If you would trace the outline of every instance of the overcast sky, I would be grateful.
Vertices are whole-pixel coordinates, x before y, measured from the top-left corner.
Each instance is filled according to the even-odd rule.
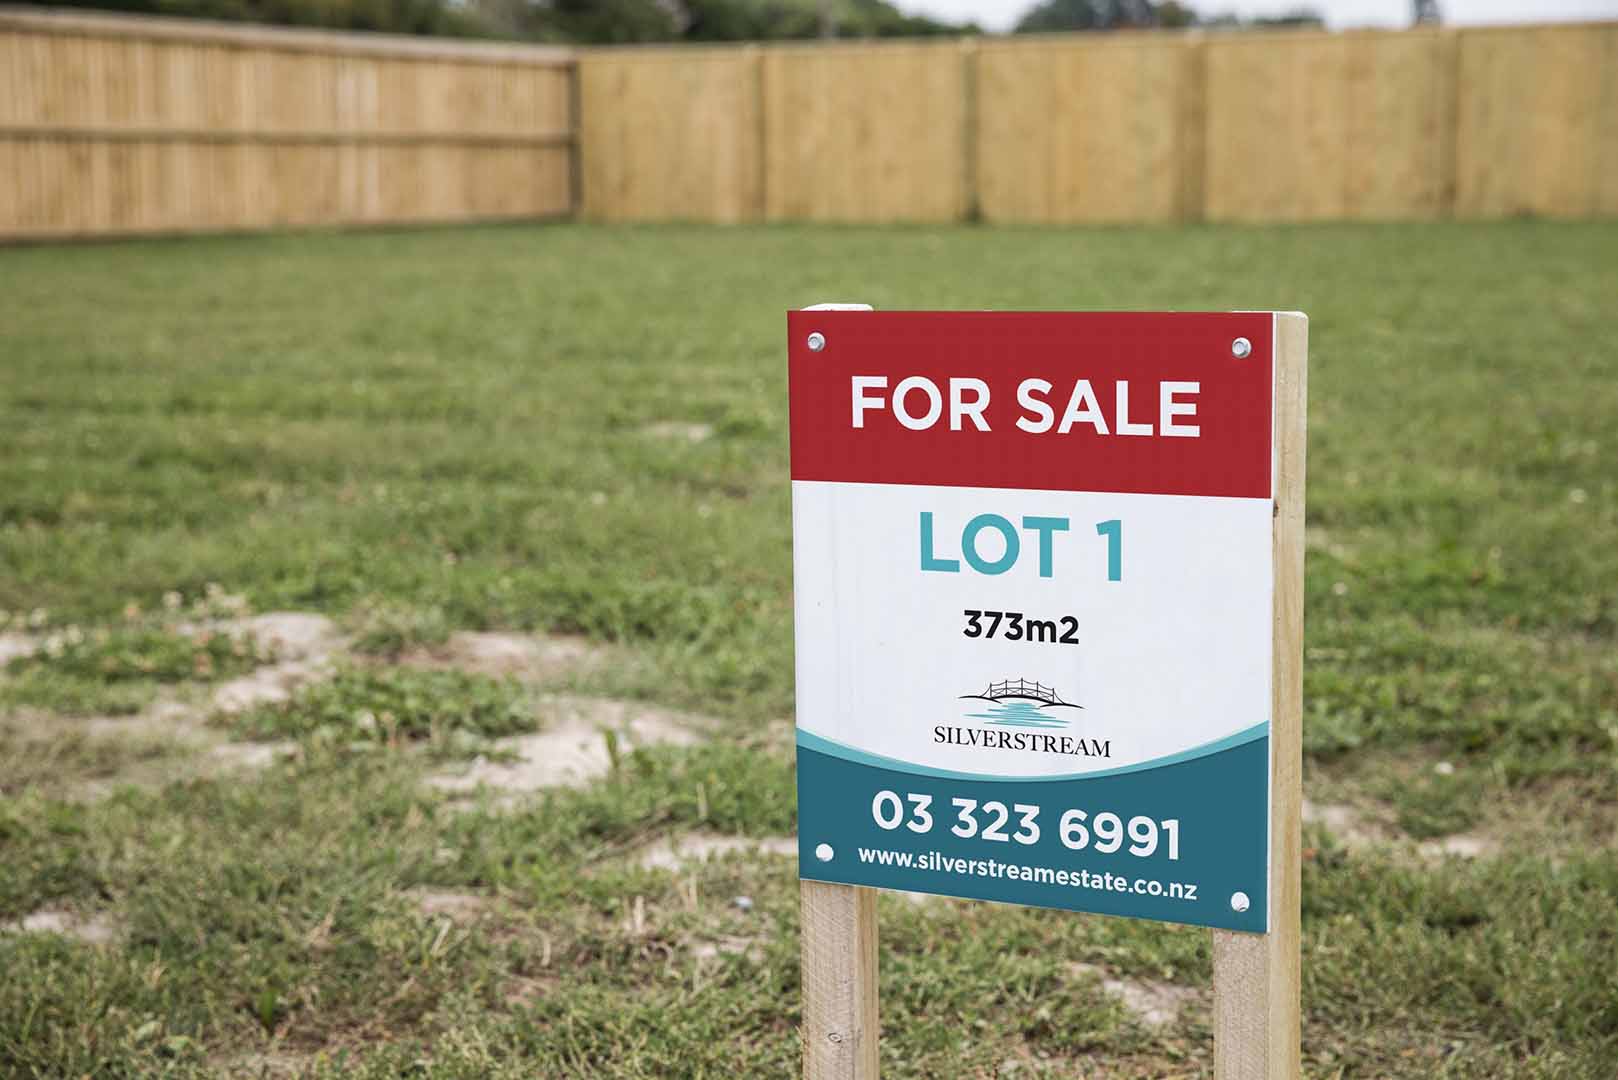
[[[1242,15],[1274,14],[1308,7],[1323,13],[1333,28],[1369,26],[1402,26],[1408,24],[1412,7],[1410,0],[1190,0],[1189,7],[1208,15],[1234,11]],[[1618,0],[1439,0],[1446,23],[1466,24],[1584,19],[1618,19]],[[973,19],[988,30],[1007,30],[1036,0],[896,0],[900,9],[958,21]]]

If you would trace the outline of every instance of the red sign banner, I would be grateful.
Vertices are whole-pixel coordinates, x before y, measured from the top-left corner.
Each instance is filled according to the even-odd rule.
[[[1272,314],[1267,313],[1137,313],[889,312],[804,310],[789,312],[792,480],[1266,498],[1272,493]]]

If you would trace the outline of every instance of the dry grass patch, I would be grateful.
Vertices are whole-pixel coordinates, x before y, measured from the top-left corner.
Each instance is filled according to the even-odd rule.
[[[401,655],[398,662],[418,667],[447,668],[495,677],[513,677],[527,682],[544,683],[590,671],[603,664],[607,650],[582,638],[550,635],[541,636],[494,632],[461,632],[450,635],[440,646],[412,650]]]
[[[712,858],[739,853],[756,856],[797,858],[798,842],[796,837],[750,837],[725,835],[706,832],[673,834],[647,845],[631,855],[631,861],[642,868],[679,871],[693,864],[705,862]]]
[[[639,704],[572,697],[546,699],[538,709],[545,729],[538,733],[494,740],[493,747],[503,756],[501,761],[482,756],[465,769],[440,771],[429,778],[429,785],[448,793],[470,793],[484,788],[506,798],[530,794],[549,788],[583,786],[610,773],[622,756],[634,750],[660,745],[687,746],[698,742],[712,723],[699,718]]]
[[[121,929],[110,914],[103,912],[85,912],[63,907],[48,907],[37,910],[10,924],[0,924],[0,933],[43,934],[57,934],[91,945],[107,945],[116,942],[121,935]]]
[[[705,423],[674,420],[661,420],[643,426],[640,430],[642,434],[651,438],[685,442],[695,444],[706,441],[714,435],[714,426]]]
[[[235,620],[231,626],[254,634],[255,639],[269,643],[277,660],[217,687],[211,699],[212,708],[219,713],[237,713],[259,706],[287,701],[300,686],[331,676],[343,643],[334,622],[325,616],[294,612],[276,612]]]
[[[1076,963],[1069,968],[1075,975],[1087,980],[1098,980],[1103,993],[1118,1001],[1131,1016],[1148,1028],[1162,1028],[1174,1026],[1180,1020],[1182,1012],[1194,1005],[1205,1005],[1209,995],[1207,990],[1137,977],[1116,976],[1096,964]]]

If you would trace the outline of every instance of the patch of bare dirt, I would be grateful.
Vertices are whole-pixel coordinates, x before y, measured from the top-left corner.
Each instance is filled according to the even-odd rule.
[[[1047,1078],[1066,1080],[1184,1080],[1211,1075],[1210,1047],[1170,1040],[1175,1049],[1173,1053],[1139,1052],[1126,1055],[1089,1053],[1077,1058],[1033,1049],[1025,1045],[999,1063],[992,1076],[1012,1080]],[[967,1074],[974,1078],[988,1077],[990,1073],[979,1070]]]
[[[479,894],[424,888],[410,890],[409,895],[424,916],[443,916],[456,923],[474,922],[489,910],[490,898]]]
[[[1473,859],[1491,856],[1499,850],[1499,842],[1492,837],[1475,832],[1455,834],[1423,842],[1417,848],[1419,854],[1428,859],[1458,858]]]
[[[91,768],[59,772],[52,780],[62,798],[89,801],[102,799],[124,787],[155,789],[180,779],[265,769],[297,747],[290,741],[265,742],[231,741],[207,723],[205,709],[179,701],[160,700],[138,714],[76,718],[50,716],[47,721],[58,737],[80,739],[78,755],[93,764],[106,757],[123,758],[114,773]]]
[[[106,914],[83,915],[65,908],[44,908],[36,911],[11,924],[0,924],[0,933],[49,933],[67,936],[88,944],[97,945],[111,944],[119,938],[119,931],[115,922]]]
[[[1074,974],[1098,977],[1103,992],[1119,1001],[1127,1011],[1144,1025],[1155,1028],[1166,1027],[1176,1022],[1185,1006],[1199,997],[1199,991],[1193,988],[1154,980],[1115,977],[1099,966],[1077,962],[1070,967]]]
[[[1302,803],[1302,820],[1304,824],[1316,824],[1322,826],[1348,850],[1356,850],[1393,843],[1395,837],[1383,824],[1357,808],[1343,804],[1319,804],[1305,798]]]
[[[512,976],[503,985],[501,991],[502,1000],[508,1007],[519,1008],[526,1008],[548,995],[555,985],[555,979],[526,976]]]
[[[305,1075],[317,1059],[313,1056],[278,1050],[242,1054],[226,1058],[215,1059],[211,1064],[221,1075],[237,1080],[288,1080]]]
[[[1492,855],[1500,849],[1498,840],[1481,831],[1462,833],[1416,842],[1391,823],[1392,812],[1378,813],[1340,804],[1316,804],[1305,798],[1301,815],[1304,823],[1321,825],[1348,850],[1355,851],[1379,848],[1408,856],[1412,852],[1420,859],[1431,861],[1447,858],[1475,859]]]
[[[606,651],[582,638],[559,636],[543,636],[490,632],[461,632],[452,635],[444,645],[430,650],[418,650],[401,658],[401,663],[419,667],[452,669],[498,677],[507,676],[529,681],[545,681],[597,667],[603,660]]]
[[[284,700],[297,686],[328,673],[345,642],[332,621],[323,616],[293,611],[182,625],[181,632],[212,632],[252,636],[276,661],[217,687],[202,703],[163,697],[135,715],[78,717],[40,716],[35,725],[59,738],[75,740],[76,758],[85,766],[60,772],[54,779],[66,798],[94,800],[126,786],[155,788],[184,777],[263,769],[296,748],[294,742],[231,742],[207,722],[211,711],[237,711],[263,702]],[[117,761],[116,772],[105,772],[104,761]]]
[[[296,752],[297,744],[290,741],[260,742],[244,742],[230,741],[217,744],[209,749],[204,760],[208,763],[207,772],[214,773],[240,770],[255,771],[267,768],[284,756]]]
[[[754,838],[699,832],[666,837],[642,849],[632,857],[634,862],[643,868],[675,871],[694,863],[704,862],[713,857],[738,852],[796,858],[799,846],[795,837]]]
[[[153,790],[180,779],[243,769],[259,769],[272,763],[279,754],[294,748],[292,743],[227,742],[219,730],[208,725],[200,708],[166,699],[137,714],[81,717],[24,711],[0,723],[0,737],[5,737],[14,756],[7,764],[10,782],[66,800],[88,802],[102,799],[126,787]]]
[[[87,717],[82,722],[86,735],[95,738],[153,738],[181,742],[193,742],[207,738],[209,730],[197,710],[181,702],[160,699],[138,714]],[[71,722],[58,719],[58,724]]]
[[[741,955],[757,961],[763,957],[763,950],[761,942],[755,938],[731,935],[725,935],[712,940],[697,941],[691,944],[690,949],[691,955],[699,961],[713,960],[726,955]]]
[[[494,761],[480,756],[469,768],[435,774],[427,783],[445,792],[469,793],[483,787],[513,797],[553,787],[583,785],[610,773],[615,755],[658,744],[689,745],[701,740],[700,721],[648,706],[615,701],[578,698],[553,698],[543,704],[545,728],[540,733],[495,740],[495,747],[515,757],[512,761]]]
[[[664,420],[647,424],[641,428],[641,433],[652,438],[681,441],[693,444],[705,441],[713,436],[714,430],[712,426],[704,423],[673,420]]]
[[[180,780],[263,770],[296,749],[296,744],[289,742],[264,743],[221,741],[212,732],[166,740],[134,735],[127,742],[135,748],[134,758],[112,773],[56,777],[50,790],[58,797],[72,801],[93,802],[106,798],[125,788],[156,790]],[[122,742],[117,735],[102,735],[98,742]]]
[[[298,687],[329,675],[334,668],[335,657],[344,642],[334,622],[325,616],[294,612],[278,612],[233,620],[224,627],[232,631],[250,633],[259,644],[270,649],[277,661],[216,687],[210,704],[215,711],[227,713],[240,712],[259,705],[279,703],[289,699]]]
[[[37,650],[38,646],[34,639],[25,634],[9,633],[0,633],[0,669],[13,660],[31,655]]]
[[[230,621],[229,628],[251,634],[257,642],[270,648],[279,658],[292,659],[328,654],[336,650],[342,642],[342,636],[333,620],[323,615],[304,612],[269,612]]]

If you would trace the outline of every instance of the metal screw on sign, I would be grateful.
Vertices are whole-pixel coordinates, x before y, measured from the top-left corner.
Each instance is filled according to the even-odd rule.
[[[1232,342],[1231,349],[1232,355],[1238,359],[1245,359],[1251,354],[1252,350],[1251,342],[1246,337],[1238,337]]]
[[[832,860],[834,856],[834,850],[829,844],[821,843],[816,847],[815,852],[817,859],[823,862],[828,862]]]
[[[1246,912],[1250,906],[1250,900],[1246,893],[1238,891],[1232,895],[1230,902],[1232,909],[1238,913]]]
[[[826,337],[820,332],[816,331],[809,334],[807,338],[807,344],[810,351],[819,352],[825,348],[826,342]]]

